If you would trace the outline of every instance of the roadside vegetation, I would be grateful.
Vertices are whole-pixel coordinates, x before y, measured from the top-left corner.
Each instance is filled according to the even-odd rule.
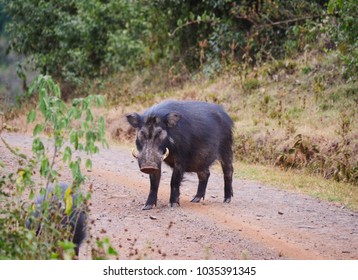
[[[29,94],[38,93],[38,105],[27,114],[27,123],[35,123],[33,131],[32,154],[29,155],[8,143],[1,135],[4,128],[0,129],[0,137],[1,145],[9,150],[13,156],[13,163],[7,165],[0,157],[0,168],[1,172],[0,183],[0,259],[70,259],[75,258],[74,245],[71,241],[74,233],[69,224],[63,224],[64,215],[70,216],[75,208],[90,213],[91,186],[83,188],[85,180],[82,170],[82,161],[85,161],[84,166],[89,171],[92,167],[91,155],[99,152],[99,142],[104,146],[108,145],[105,136],[105,123],[103,117],[94,117],[91,110],[92,106],[103,106],[103,97],[91,95],[84,98],[74,99],[71,105],[67,105],[61,99],[61,92],[59,86],[48,76],[40,75],[32,84],[29,90]],[[90,221],[87,221],[87,243],[91,249],[91,256],[95,260],[118,254],[111,246],[108,239],[95,239],[91,232]],[[53,185],[54,195],[59,196],[62,172],[66,167],[72,176],[68,183],[69,185],[62,202],[55,203],[48,194],[48,188]],[[36,195],[41,195],[47,198],[40,208],[33,203]],[[47,141],[41,136],[44,131],[47,137]],[[41,113],[40,122],[35,122]],[[13,166],[13,170],[9,169],[8,165]]]
[[[108,139],[124,144],[132,143],[133,133],[123,119],[123,113],[143,109],[164,99],[192,99],[218,103],[225,107],[235,123],[234,138],[234,150],[237,163],[237,176],[258,180],[296,190],[358,209],[358,13],[355,0],[340,0],[292,1],[270,0],[237,1],[229,0],[191,1],[168,0],[162,1],[87,0],[43,1],[16,0],[10,1],[0,0],[0,131],[27,131],[36,134],[44,133],[55,138],[55,145],[68,141],[75,145],[78,137],[99,141],[93,134],[75,133],[68,129],[72,121],[63,119],[56,125],[49,128],[49,119],[44,108],[51,103],[61,116],[79,107],[83,110],[87,121],[94,121],[96,116],[105,116],[98,123],[102,135],[106,124]],[[8,194],[3,188],[17,185],[25,173],[7,169],[0,157],[1,193],[5,199]],[[41,87],[30,87],[37,74],[50,79],[58,87],[56,100],[45,102]],[[36,166],[45,178],[44,186],[56,180],[45,155],[41,154]],[[71,148],[64,150],[63,160],[76,169],[79,164],[69,162]],[[93,99],[102,105],[106,99],[105,108],[89,110],[89,102]],[[29,180],[21,189],[20,196],[26,190],[32,195],[33,181]],[[34,155],[39,156],[40,143],[36,141]],[[33,238],[25,228],[20,237]],[[36,118],[40,123],[24,125],[24,120],[32,121]],[[13,207],[9,204],[8,213],[17,213]],[[35,108],[43,112],[42,116],[37,115]],[[5,230],[3,237],[13,233]],[[91,164],[89,159],[85,164],[88,169]],[[30,160],[31,168],[36,165]]]

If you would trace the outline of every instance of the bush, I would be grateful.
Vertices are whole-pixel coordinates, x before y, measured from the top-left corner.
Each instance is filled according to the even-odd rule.
[[[44,196],[49,185],[58,183],[61,167],[56,165],[60,156],[62,163],[67,165],[73,173],[69,191],[65,197],[65,211],[68,216],[72,211],[74,203],[84,204],[86,212],[91,193],[84,194],[79,187],[86,181],[81,171],[82,156],[72,157],[73,152],[85,152],[90,155],[99,151],[97,141],[106,146],[104,118],[94,118],[90,108],[94,105],[103,105],[104,99],[100,96],[91,96],[73,100],[72,105],[68,107],[61,99],[61,93],[58,85],[48,76],[40,75],[29,89],[31,94],[38,93],[38,106],[28,114],[27,121],[34,122],[37,117],[37,111],[42,114],[43,122],[36,124],[33,131],[34,139],[32,143],[32,158],[12,148],[2,137],[1,140],[13,155],[18,164],[17,170],[9,170],[5,163],[0,161],[0,167],[3,175],[0,179],[0,259],[29,259],[74,258],[74,244],[69,241],[71,234],[69,227],[61,227],[55,226],[62,222],[63,209],[50,208],[48,203],[44,203],[42,211],[45,216],[41,223],[41,233],[38,237],[35,230],[27,229],[26,223],[29,219],[33,220],[34,209],[32,204],[27,202],[34,199],[35,193],[39,191]],[[94,248],[92,258],[103,257],[104,243],[109,244],[108,240],[97,244],[99,248]],[[52,147],[46,147],[40,135],[44,131],[52,141]],[[90,169],[93,165],[89,157],[85,162],[86,168]],[[114,254],[116,253],[111,246],[107,246],[107,253]],[[76,193],[77,203],[73,198]],[[47,154],[50,149],[52,154]]]
[[[184,63],[191,71],[201,70],[211,75],[220,69],[224,65],[236,62],[252,64],[279,57],[296,50],[302,50],[305,44],[315,39],[317,33],[314,29],[315,21],[323,16],[325,0],[308,1],[258,0],[249,1],[219,0],[200,1],[162,0],[149,1],[141,0],[132,1],[118,0],[101,1],[93,0],[36,1],[24,0],[16,0],[10,1],[0,0],[6,13],[10,18],[7,24],[11,49],[16,52],[33,58],[36,67],[43,74],[50,74],[58,81],[77,85],[87,78],[101,77],[113,72],[124,71],[137,67],[144,67],[161,62],[171,65]]]
[[[331,31],[333,34],[336,43],[343,59],[346,64],[346,68],[345,75],[347,79],[351,79],[355,82],[358,78],[358,17],[357,0],[330,0],[328,7],[328,12],[337,16],[336,24],[333,25]]]
[[[58,1],[54,0],[46,1],[19,0],[7,1],[1,0],[0,4],[4,6],[5,13],[10,17],[6,27],[10,42],[10,50],[22,55],[29,56],[33,59],[34,66],[43,74],[49,74],[54,77],[56,81],[68,84],[72,86],[81,84],[87,78],[91,79],[105,75],[114,71],[121,70],[125,67],[130,68],[141,62],[141,57],[145,50],[143,42],[148,35],[144,11],[136,1],[113,0],[109,1],[85,0],[78,1],[68,0]]]
[[[168,0],[166,1],[155,1],[157,6],[166,19],[164,26],[167,30],[171,30],[172,47],[176,50],[182,60],[192,69],[197,69],[205,64],[204,70],[210,74],[221,68],[222,63],[245,62],[251,64],[264,61],[268,59],[281,57],[285,55],[285,44],[288,39],[300,50],[302,45],[314,39],[310,37],[313,22],[323,15],[323,4],[327,1],[283,1],[279,0],[271,1],[250,1],[216,0],[195,2],[191,1]]]

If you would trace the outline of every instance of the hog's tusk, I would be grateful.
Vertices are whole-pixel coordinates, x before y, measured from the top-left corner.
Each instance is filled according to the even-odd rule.
[[[138,155],[136,153],[134,147],[132,150],[132,156],[137,159],[138,159]]]
[[[165,160],[169,155],[169,150],[167,147],[165,153],[162,157],[162,160]]]

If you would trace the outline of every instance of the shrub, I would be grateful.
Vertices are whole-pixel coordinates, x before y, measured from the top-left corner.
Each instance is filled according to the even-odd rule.
[[[90,155],[99,152],[98,142],[108,146],[105,137],[105,127],[103,117],[95,118],[90,109],[94,105],[103,105],[104,99],[100,96],[89,96],[85,98],[74,99],[71,106],[67,106],[61,99],[61,93],[58,85],[48,76],[39,75],[30,88],[30,94],[38,93],[38,106],[28,114],[27,121],[34,122],[37,117],[37,111],[42,114],[43,122],[36,124],[33,131],[34,138],[32,144],[32,157],[26,155],[12,148],[2,137],[2,141],[12,154],[17,162],[17,170],[9,170],[5,163],[0,161],[0,167],[3,175],[0,179],[0,259],[29,259],[74,258],[74,244],[67,240],[71,234],[69,227],[59,227],[55,225],[61,223],[62,209],[50,208],[48,203],[44,203],[42,211],[45,216],[41,223],[41,235],[36,236],[36,231],[27,228],[26,223],[33,214],[33,207],[31,203],[24,203],[23,201],[33,200],[38,190],[37,186],[41,187],[40,194],[45,194],[48,186],[53,183],[57,184],[61,171],[62,166],[57,166],[59,155],[63,164],[67,164],[72,173],[72,180],[70,184],[70,192],[66,192],[65,203],[65,211],[69,216],[75,202],[72,195],[76,194],[78,203],[85,205],[86,212],[91,193],[84,194],[79,187],[84,183],[85,178],[81,171],[82,156],[72,157],[73,152],[84,152]],[[47,147],[39,135],[44,131],[52,142],[52,147]],[[90,169],[93,165],[89,157],[85,162],[86,168]],[[103,252],[103,241],[98,248],[94,248],[93,252]],[[111,246],[107,246],[107,253],[114,254],[116,253]],[[93,254],[94,258],[104,256]],[[52,154],[47,154],[50,149]]]
[[[336,24],[332,25],[331,31],[342,57],[346,64],[346,69],[345,74],[347,79],[351,79],[355,81],[358,79],[357,72],[358,74],[358,17],[357,0],[330,0],[328,6],[328,12],[331,14],[337,14],[337,19]]]

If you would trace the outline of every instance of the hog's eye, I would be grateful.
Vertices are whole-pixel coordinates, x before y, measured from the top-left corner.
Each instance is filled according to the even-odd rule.
[[[161,135],[162,131],[162,129],[160,128],[156,130],[154,136],[155,137],[159,137]]]

